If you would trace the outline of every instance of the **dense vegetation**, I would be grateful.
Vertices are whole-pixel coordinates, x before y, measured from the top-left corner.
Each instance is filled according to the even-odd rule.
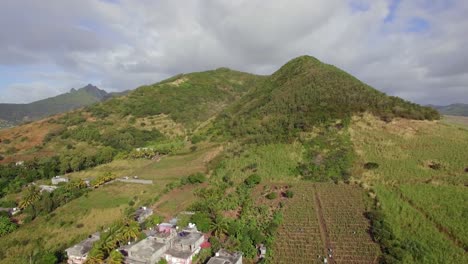
[[[137,117],[149,116],[163,114],[167,114],[175,121],[190,126],[205,121],[221,110],[224,106],[230,104],[263,79],[260,77],[245,73],[234,71],[225,68],[221,68],[214,71],[210,71],[176,76],[163,82],[148,86],[144,86],[137,89],[124,98],[114,98],[104,103],[92,106],[88,110],[95,116],[101,118],[105,117],[111,114],[117,114],[121,116],[131,115]]]
[[[312,57],[304,56],[290,61],[265,81],[262,85],[246,94],[241,100],[222,113],[218,119],[218,125],[214,128],[214,132],[222,135],[226,134],[232,137],[244,137],[258,143],[277,141],[288,141],[296,137],[302,132],[310,132],[315,126],[335,124],[336,120],[341,120],[341,126],[347,126],[352,115],[363,112],[369,112],[386,120],[390,120],[394,117],[401,117],[413,119],[439,119],[439,114],[435,110],[408,102],[396,97],[390,97],[366,85],[350,75],[330,65],[325,64]]]

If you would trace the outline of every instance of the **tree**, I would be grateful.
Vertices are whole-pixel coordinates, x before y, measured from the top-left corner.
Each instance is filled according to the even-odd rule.
[[[118,250],[113,250],[110,254],[108,259],[107,262],[109,264],[119,264],[123,263],[124,257],[122,253]]]
[[[219,238],[222,236],[227,233],[228,227],[228,222],[223,217],[218,215],[219,216],[216,216],[211,226],[211,230],[212,229],[215,236]]]
[[[211,226],[212,226],[212,222],[210,218],[207,214],[199,212],[196,212],[191,218],[191,222],[195,223],[196,224],[198,229],[203,232],[208,232]]]
[[[94,246],[90,251],[88,255],[88,257],[85,263],[86,264],[103,264],[104,262],[104,254],[103,250],[99,247],[98,246]]]
[[[40,196],[40,191],[36,186],[32,185],[27,189],[27,190],[24,197],[23,198],[20,202],[19,205],[20,208],[23,209],[31,205],[38,200],[39,200]]]
[[[257,174],[253,174],[249,176],[244,182],[248,187],[252,187],[260,183],[261,181],[261,177]]]
[[[9,233],[13,232],[18,227],[13,223],[12,223],[8,217],[4,216],[0,216],[0,237]]]
[[[122,240],[127,241],[136,240],[138,237],[140,233],[140,228],[139,223],[133,220],[128,220],[123,226],[120,233],[121,237]]]

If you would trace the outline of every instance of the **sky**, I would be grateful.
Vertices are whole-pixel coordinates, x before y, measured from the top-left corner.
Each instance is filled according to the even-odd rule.
[[[468,103],[468,0],[222,0],[86,0],[74,1],[52,0],[1,0],[0,5],[0,103],[25,103],[56,95],[91,83],[108,91],[121,91],[156,82],[179,73],[187,73],[225,67],[260,74],[271,74],[292,58],[302,55],[310,55],[345,70],[364,82],[388,94],[423,104]]]

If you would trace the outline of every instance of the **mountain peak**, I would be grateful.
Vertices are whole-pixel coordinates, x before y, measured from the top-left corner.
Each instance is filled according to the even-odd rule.
[[[295,58],[289,61],[273,74],[274,79],[278,81],[285,78],[287,79],[292,76],[308,73],[321,66],[326,65],[316,58],[312,56],[307,55],[303,55]]]

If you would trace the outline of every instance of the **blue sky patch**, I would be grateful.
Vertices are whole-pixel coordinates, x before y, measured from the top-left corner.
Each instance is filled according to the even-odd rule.
[[[426,31],[430,28],[430,25],[428,21],[422,18],[417,17],[413,17],[415,18],[410,19],[407,25],[406,31],[409,32],[414,32],[418,33]]]

